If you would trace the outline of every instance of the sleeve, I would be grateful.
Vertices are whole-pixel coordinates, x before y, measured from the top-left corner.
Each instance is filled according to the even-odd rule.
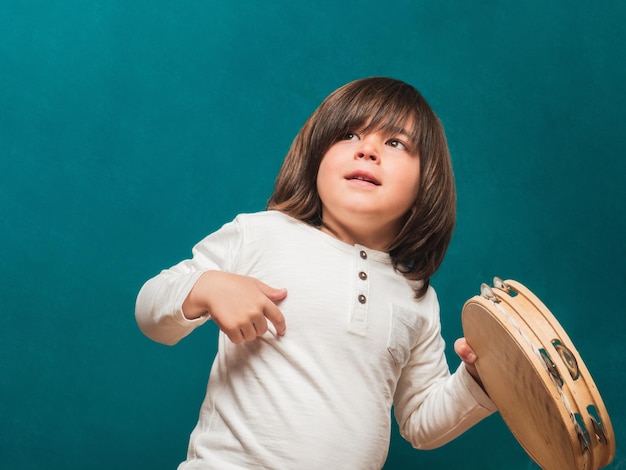
[[[429,307],[430,313],[421,320],[419,337],[412,349],[409,361],[402,371],[394,397],[394,413],[399,425],[401,435],[417,449],[431,449],[442,446],[460,435],[472,426],[495,411],[495,406],[483,390],[470,375],[463,362],[451,375],[445,356],[445,344],[440,331],[439,307],[434,291],[430,290],[425,301],[432,303]]]
[[[211,270],[231,271],[234,261],[243,241],[240,219],[238,218],[210,235],[194,246],[191,259],[185,260],[170,268],[162,271],[143,285],[138,294],[135,309],[135,317],[140,330],[148,337],[154,341],[168,345],[174,345],[208,320],[211,316],[207,315],[191,321],[183,316],[182,305],[194,284],[204,272]]]

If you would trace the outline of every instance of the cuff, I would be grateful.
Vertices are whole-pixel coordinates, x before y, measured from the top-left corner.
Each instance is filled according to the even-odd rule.
[[[481,407],[491,412],[497,411],[497,407],[491,400],[486,392],[481,386],[471,375],[462,361],[457,370],[462,384],[467,391]]]

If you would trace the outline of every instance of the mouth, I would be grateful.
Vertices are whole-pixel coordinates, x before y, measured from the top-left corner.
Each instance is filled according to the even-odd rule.
[[[375,178],[372,174],[362,171],[356,171],[349,174],[344,178],[347,180],[354,180],[361,181],[372,184],[376,186],[380,186],[381,182]]]

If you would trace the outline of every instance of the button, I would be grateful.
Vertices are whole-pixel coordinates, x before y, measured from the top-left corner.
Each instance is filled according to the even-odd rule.
[[[361,250],[360,253],[361,258],[363,259],[367,259],[367,253],[363,250]]]
[[[358,299],[361,304],[365,304],[366,302],[366,296],[362,294],[361,293],[358,297]]]
[[[365,272],[361,271],[360,273],[359,271],[359,278],[362,280],[366,280],[367,278],[367,274]]]

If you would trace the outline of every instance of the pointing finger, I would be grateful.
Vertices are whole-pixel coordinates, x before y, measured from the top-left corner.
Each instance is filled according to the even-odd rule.
[[[285,317],[277,306],[270,302],[265,309],[264,313],[268,320],[275,326],[276,332],[278,336],[283,336],[286,331],[286,324]]]

